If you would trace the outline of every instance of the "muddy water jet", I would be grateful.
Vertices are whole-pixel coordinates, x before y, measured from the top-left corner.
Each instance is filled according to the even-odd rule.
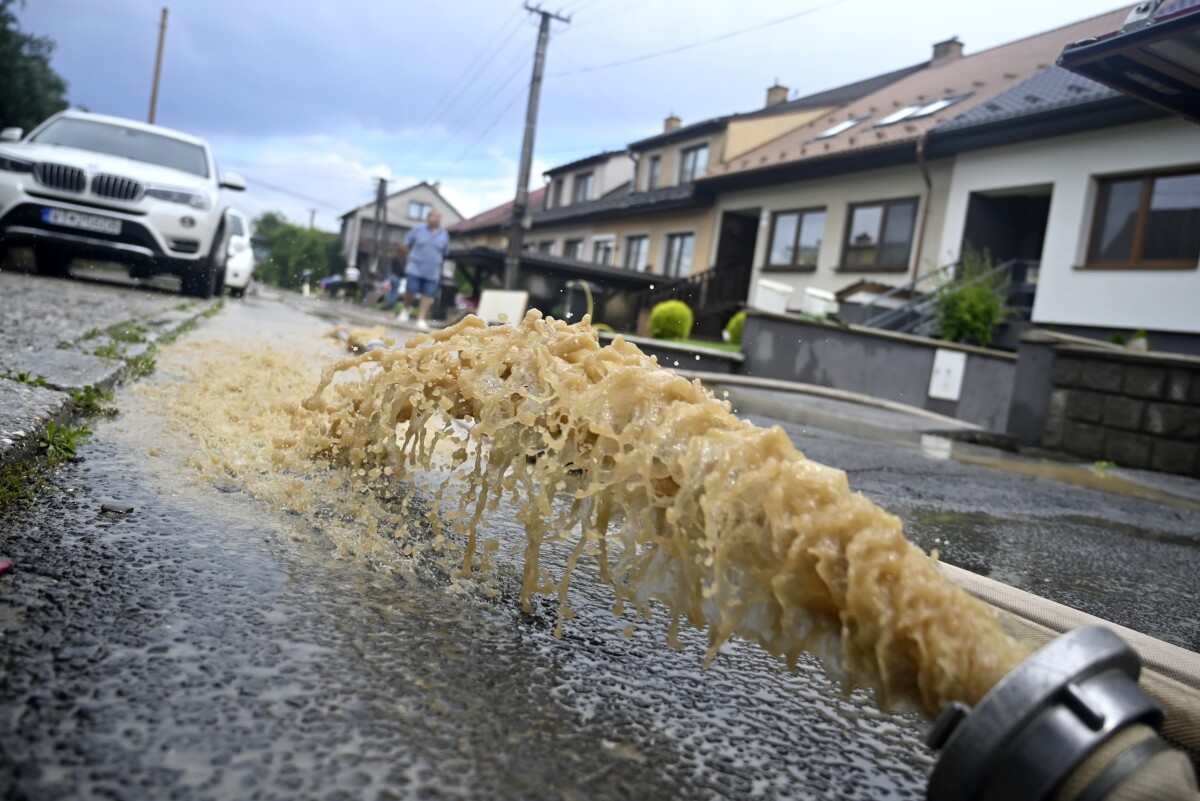
[[[942,577],[935,560],[904,539],[901,521],[850,490],[844,472],[805,459],[780,428],[762,429],[734,417],[727,402],[668,370],[619,337],[605,348],[587,321],[572,326],[530,312],[519,325],[489,327],[475,318],[411,341],[402,349],[378,350],[332,364],[296,419],[302,430],[284,445],[348,468],[360,493],[399,492],[414,473],[439,467],[451,476],[435,492],[435,526],[447,525],[465,544],[461,574],[472,575],[478,555],[497,546],[480,540],[481,522],[505,500],[514,506],[526,532],[521,600],[528,607],[533,594],[557,594],[565,618],[571,574],[580,559],[595,558],[600,578],[612,588],[618,615],[629,605],[647,616],[656,600],[669,610],[672,635],[684,621],[708,631],[710,660],[725,640],[737,634],[792,662],[805,650],[818,654],[835,675],[878,689],[882,704],[910,702],[932,715],[954,699],[973,704],[1030,650],[1004,632],[991,609]],[[569,553],[563,575],[551,576],[539,560],[544,545],[562,545]]]

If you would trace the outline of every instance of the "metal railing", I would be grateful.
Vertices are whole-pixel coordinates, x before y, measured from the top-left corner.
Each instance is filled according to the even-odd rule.
[[[884,329],[927,336],[937,332],[938,321],[936,315],[931,312],[937,304],[937,290],[944,281],[940,281],[929,291],[918,294],[918,286],[939,278],[947,280],[952,279],[960,266],[958,262],[925,274],[904,285],[893,289],[864,304],[864,309],[877,305],[881,301],[907,292],[914,296],[903,305],[882,311],[864,320],[864,326]],[[1016,287],[1027,283],[1029,268],[1037,268],[1040,264],[1037,260],[1023,259],[1011,259],[961,285],[967,287],[994,280],[1002,274],[1006,277],[1004,291],[1007,305],[1012,306],[1013,297],[1017,292]]]
[[[690,277],[676,280],[648,291],[641,296],[642,309],[647,309],[662,301],[676,299],[686,301],[698,317],[706,312],[745,302],[749,288],[750,272],[748,268],[725,267],[711,269]]]
[[[917,298],[911,296],[920,294],[919,286],[943,278],[957,269],[959,264],[955,263],[921,275],[905,284],[894,288],[873,298],[862,306],[864,317],[863,325],[869,327],[886,328],[892,323],[902,318],[908,313],[911,306]],[[868,317],[870,310],[883,302],[901,295],[910,295],[910,300],[900,306],[884,309]],[[939,280],[933,287],[939,286],[943,282]]]

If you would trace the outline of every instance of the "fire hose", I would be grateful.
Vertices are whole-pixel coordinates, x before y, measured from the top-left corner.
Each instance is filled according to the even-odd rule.
[[[936,801],[1200,801],[1194,768],[1186,752],[1173,747],[1160,734],[1165,714],[1156,700],[1137,684],[1142,664],[1137,652],[1106,627],[1086,627],[1066,633],[1038,650],[1001,680],[973,709],[957,702],[944,709],[926,742],[941,753],[929,778],[927,799]]]

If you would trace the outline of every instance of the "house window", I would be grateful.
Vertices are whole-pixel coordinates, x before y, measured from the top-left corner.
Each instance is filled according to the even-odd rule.
[[[540,242],[537,246],[537,252],[540,254],[552,255],[554,248],[554,241],[546,241]]]
[[[626,236],[623,263],[624,268],[638,272],[645,272],[647,268],[648,236],[643,235]]]
[[[596,240],[593,245],[593,255],[592,262],[597,264],[606,265],[611,265],[613,257],[613,240],[608,239],[604,240]]]
[[[408,215],[409,219],[420,221],[426,220],[429,214],[433,210],[430,204],[418,201],[410,201],[408,205]]]
[[[554,179],[552,187],[552,208],[560,208],[563,204],[563,187],[564,183],[562,179]]]
[[[708,151],[708,144],[683,149],[680,154],[679,184],[691,182],[704,173],[707,167]]]
[[[784,270],[812,270],[816,268],[819,249],[822,241],[826,219],[825,208],[776,212],[772,217],[770,247],[766,268]]]
[[[1200,173],[1147,176],[1101,180],[1087,264],[1098,267],[1195,268],[1200,257]]]
[[[570,239],[565,241],[564,248],[564,257],[572,259],[581,260],[583,256],[583,239]]]
[[[649,191],[658,188],[661,182],[661,173],[662,161],[660,155],[652,155],[647,162],[647,167],[646,190]]]
[[[576,175],[574,180],[573,195],[572,199],[574,203],[580,203],[588,201],[591,197],[593,182],[593,173],[588,172]]]
[[[843,269],[876,270],[907,270],[916,221],[917,201],[914,197],[907,199],[851,205],[842,264]]]
[[[691,275],[691,269],[695,237],[692,233],[668,234],[666,248],[666,262],[664,266],[664,274],[671,277],[682,278]]]

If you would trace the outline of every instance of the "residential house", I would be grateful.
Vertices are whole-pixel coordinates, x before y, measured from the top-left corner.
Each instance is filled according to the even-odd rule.
[[[794,130],[840,106],[926,67],[920,64],[820,93],[788,100],[788,89],[777,84],[768,89],[765,107],[750,112],[723,116],[686,126],[673,114],[665,120],[662,133],[631,143],[626,151],[633,167],[628,186],[585,200],[567,189],[567,174],[575,187],[575,176],[589,167],[590,158],[549,171],[550,193],[542,208],[531,215],[532,228],[527,240],[543,253],[566,254],[588,261],[670,279],[662,284],[707,273],[712,267],[737,265],[746,255],[745,241],[755,232],[758,218],[733,213],[722,217],[714,213],[711,193],[705,192],[698,179],[715,164],[734,158],[784,133]],[[740,301],[746,293],[744,285],[722,294]],[[724,250],[715,250],[718,232],[723,233]],[[612,165],[617,154],[600,154]],[[733,306],[713,312],[727,317]],[[744,269],[738,278],[744,284],[749,275]]]
[[[981,106],[1052,64],[1065,44],[1115,28],[1127,14],[1123,9],[970,55],[956,38],[934,45],[932,59],[926,66],[711,168],[698,184],[716,197],[717,214],[756,222],[750,234],[741,238],[735,263],[751,263],[754,280],[767,278],[794,290],[789,308],[798,308],[808,287],[834,292],[854,282],[901,284],[958,256],[943,249],[943,235],[954,168],[953,154],[932,152],[929,134],[939,123]],[[731,248],[722,235],[713,252],[717,260]]]
[[[394,257],[409,231],[424,222],[432,210],[441,212],[443,226],[448,227],[463,220],[462,215],[441,195],[439,183],[422,182],[390,194],[386,200],[386,233],[380,237],[382,250]],[[340,237],[343,252],[348,264],[354,264],[364,271],[370,270],[374,264],[376,243],[376,204],[372,202],[355,208],[342,215]]]
[[[609,265],[612,259],[605,257],[605,245],[594,240],[591,220],[574,213],[581,208],[591,208],[607,199],[628,195],[635,163],[624,150],[604,152],[549,169],[543,175],[547,187],[539,206],[530,205],[532,226],[524,241],[524,248],[545,255],[557,255],[576,260]],[[569,221],[561,225],[549,225],[539,222],[546,219]]]
[[[522,268],[594,282],[594,292],[603,282],[619,288],[619,300],[607,299],[608,324],[631,327],[638,311],[647,312],[647,296],[630,295],[636,289],[657,291],[673,280],[709,273],[718,218],[713,214],[711,194],[701,191],[697,177],[713,163],[741,153],[851,101],[925,68],[925,63],[789,101],[787,88],[777,85],[767,90],[767,106],[744,114],[732,114],[686,127],[672,114],[661,132],[630,145],[628,150],[603,152],[546,171],[546,184],[539,195],[531,194]],[[476,291],[497,280],[512,204],[508,202],[453,227],[456,262]],[[731,232],[754,235],[757,222],[733,215],[721,221],[727,243],[737,243]],[[726,318],[744,297],[748,271],[742,269],[736,276],[742,285],[721,295],[733,298],[733,305],[720,309]],[[541,292],[552,284],[538,284],[536,296],[553,298],[557,291]],[[735,247],[724,258],[735,265],[740,254]]]
[[[503,249],[507,247],[508,229],[511,223],[514,201],[509,201],[486,210],[475,216],[447,226],[454,246],[467,248],[484,247]],[[545,186],[529,193],[526,207],[533,208],[540,207],[547,191]]]
[[[541,243],[556,241],[538,232],[526,234],[524,251],[520,261],[519,286],[528,292],[530,306],[550,315],[561,317],[585,312],[583,283],[587,283],[596,320],[624,329],[635,325],[639,298],[653,283],[653,278],[567,255],[556,255]],[[470,286],[469,294],[476,299],[485,288],[501,288],[514,202],[510,201],[449,227],[452,239],[451,256],[455,261],[458,278]],[[619,168],[598,179],[594,174],[606,166],[602,160],[588,164],[586,159],[563,167],[592,172],[592,191],[597,191],[597,181],[613,180],[620,175]],[[527,209],[543,208],[552,183],[528,194]],[[574,174],[561,168],[553,171],[569,187],[573,185]],[[570,189],[562,201],[567,206]]]
[[[954,262],[965,247],[989,251],[995,259],[1024,258],[1040,262],[1032,321],[1072,333],[1104,337],[1116,330],[1154,332],[1155,349],[1200,353],[1200,126],[1058,67],[1050,67],[984,104],[938,126],[930,134],[929,153],[953,157],[939,251],[944,261]]]

